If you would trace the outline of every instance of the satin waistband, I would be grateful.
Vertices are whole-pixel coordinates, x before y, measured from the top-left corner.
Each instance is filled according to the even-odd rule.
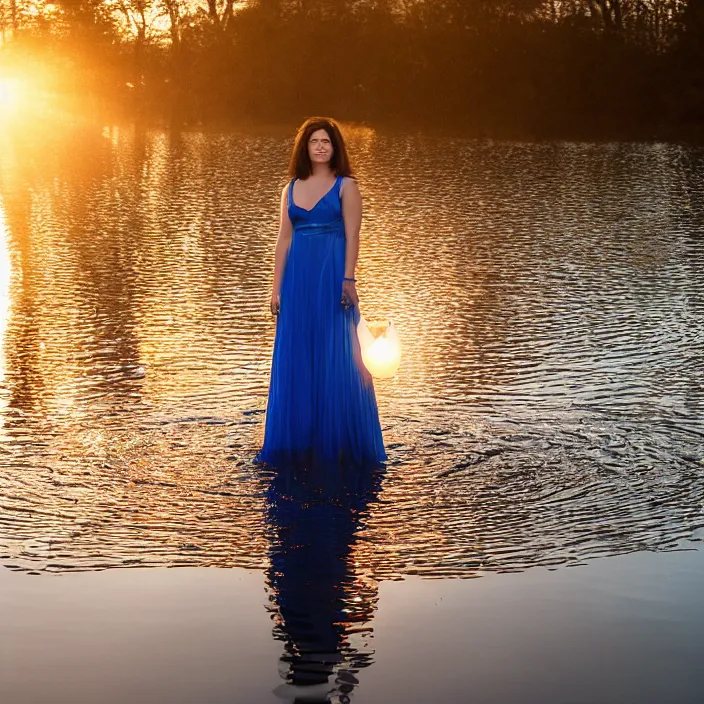
[[[338,219],[337,221],[322,223],[302,223],[294,226],[293,235],[306,237],[328,235],[343,237],[345,236],[343,221]]]

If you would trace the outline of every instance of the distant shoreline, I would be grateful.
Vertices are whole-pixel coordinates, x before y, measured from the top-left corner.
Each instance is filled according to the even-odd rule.
[[[311,111],[307,114],[284,116],[276,120],[270,116],[255,117],[250,115],[189,117],[147,107],[139,109],[121,104],[103,104],[100,108],[76,109],[71,114],[76,119],[86,119],[105,124],[140,126],[150,129],[175,129],[185,132],[235,132],[292,138],[298,125],[308,116],[321,113],[338,120],[341,124],[370,129],[382,134],[396,134],[463,139],[531,143],[553,142],[634,143],[680,143],[695,146],[704,145],[704,123],[677,124],[664,122],[653,126],[614,125],[590,128],[578,125],[530,129],[523,126],[478,126],[465,124],[461,115],[435,121],[387,117],[375,119],[361,119],[332,111]]]

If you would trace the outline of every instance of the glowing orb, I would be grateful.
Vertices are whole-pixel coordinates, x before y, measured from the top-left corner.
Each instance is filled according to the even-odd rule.
[[[363,317],[361,317],[357,328],[363,363],[373,377],[382,379],[391,378],[395,375],[399,367],[401,358],[401,345],[395,328],[392,322],[368,325]]]

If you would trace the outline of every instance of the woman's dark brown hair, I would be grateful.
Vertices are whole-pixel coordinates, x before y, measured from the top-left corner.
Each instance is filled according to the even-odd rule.
[[[297,132],[289,165],[289,176],[304,180],[312,174],[312,166],[308,150],[308,145],[311,135],[318,130],[322,129],[326,131],[331,141],[333,153],[330,163],[331,168],[337,176],[346,176],[351,177],[352,173],[343,137],[338,125],[333,119],[324,117],[311,117],[304,122]]]

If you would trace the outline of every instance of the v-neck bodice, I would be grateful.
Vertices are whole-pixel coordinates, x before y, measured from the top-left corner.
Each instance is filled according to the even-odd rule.
[[[288,193],[288,214],[293,225],[294,233],[299,232],[313,235],[317,230],[320,234],[329,233],[334,229],[339,230],[344,236],[344,230],[342,226],[342,211],[340,197],[340,187],[342,180],[342,176],[337,176],[333,185],[315,204],[312,208],[308,209],[303,208],[295,203],[293,197],[293,185],[297,179],[293,179],[290,183]]]

